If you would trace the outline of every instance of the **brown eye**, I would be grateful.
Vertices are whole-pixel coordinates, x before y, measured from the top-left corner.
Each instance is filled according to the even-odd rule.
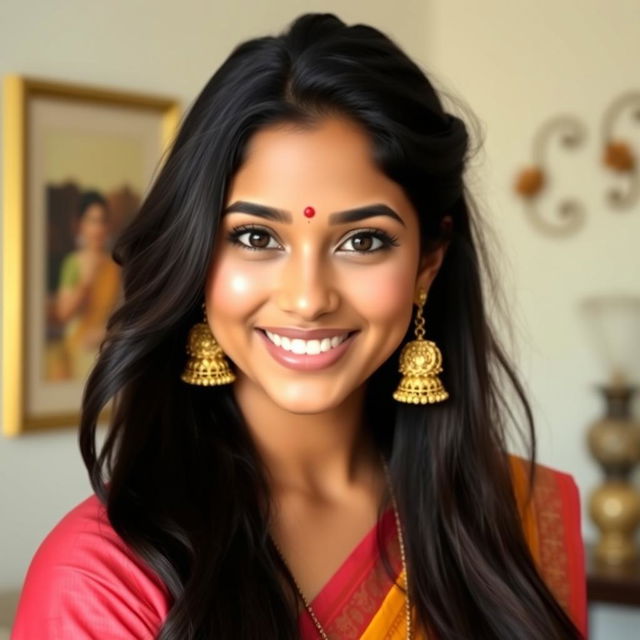
[[[358,235],[351,238],[352,245],[356,251],[367,251],[371,249],[372,243],[372,237],[364,235]]]
[[[387,250],[398,244],[396,236],[391,236],[381,229],[370,229],[362,230],[350,236],[345,242],[343,246],[350,244],[352,248],[346,250],[346,253],[358,254],[362,255],[367,254],[371,254]]]
[[[279,248],[272,235],[268,230],[244,225],[231,230],[228,235],[228,238],[231,243],[239,246],[244,249],[251,250],[258,250]],[[269,244],[273,238],[276,246]],[[246,239],[240,240],[246,237]]]
[[[248,241],[250,245],[256,248],[264,248],[268,245],[269,241],[269,236],[262,232],[257,231],[253,231],[248,233]]]

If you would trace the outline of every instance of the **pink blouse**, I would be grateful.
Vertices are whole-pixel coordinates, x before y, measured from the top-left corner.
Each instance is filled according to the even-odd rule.
[[[113,640],[154,639],[169,610],[169,593],[161,581],[135,557],[108,522],[105,507],[93,493],[63,517],[42,542],[33,557],[26,576],[10,640],[73,640],[78,639]]]

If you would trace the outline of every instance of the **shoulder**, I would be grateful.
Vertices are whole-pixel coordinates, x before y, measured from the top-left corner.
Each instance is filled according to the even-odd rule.
[[[530,527],[537,524],[538,535],[543,528],[546,535],[551,534],[552,530],[558,533],[562,527],[570,526],[574,529],[580,529],[580,492],[573,476],[562,470],[538,463],[532,468],[530,460],[514,454],[509,454],[509,461],[514,491],[520,512],[525,524]],[[529,483],[533,478],[533,486]],[[529,521],[535,517],[534,523]]]
[[[24,581],[11,640],[25,640],[31,638],[98,638],[107,640],[139,638],[153,638],[168,612],[168,592],[158,577],[136,557],[110,525],[104,505],[92,494],[68,512],[47,535],[33,556]]]
[[[567,472],[537,462],[532,470],[530,460],[521,456],[509,453],[508,457],[516,496],[520,507],[524,508],[529,497],[540,506],[546,500],[556,499],[570,502],[570,506],[579,506],[580,496],[578,488],[573,476]],[[533,488],[529,484],[529,475],[533,470]],[[531,488],[531,496],[528,495]]]
[[[586,633],[587,616],[586,607],[586,582],[584,546],[581,527],[581,501],[580,492],[573,476],[567,472],[539,463],[535,464],[533,488],[529,486],[530,460],[510,453],[509,458],[515,494],[526,539],[542,576],[560,603],[570,614],[580,629]]]

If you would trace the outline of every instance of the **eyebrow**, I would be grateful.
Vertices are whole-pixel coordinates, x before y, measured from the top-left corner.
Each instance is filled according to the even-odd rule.
[[[406,226],[401,217],[391,208],[387,205],[382,203],[377,203],[360,207],[332,213],[328,218],[331,225],[355,222],[371,217],[378,216],[387,216],[394,219],[404,226]],[[293,219],[291,213],[285,210],[246,201],[237,201],[227,206],[223,211],[223,215],[232,212],[239,212],[253,215],[278,222],[291,223]]]

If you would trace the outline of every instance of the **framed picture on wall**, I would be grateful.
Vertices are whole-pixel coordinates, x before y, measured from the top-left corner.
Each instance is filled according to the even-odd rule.
[[[4,77],[3,178],[3,261],[2,338],[3,434],[10,436],[37,429],[78,426],[82,392],[105,332],[107,318],[122,300],[120,268],[110,256],[115,238],[136,213],[174,137],[180,117],[180,103],[172,98],[78,85],[37,78],[13,75]],[[109,407],[105,409],[102,419],[108,418]]]

